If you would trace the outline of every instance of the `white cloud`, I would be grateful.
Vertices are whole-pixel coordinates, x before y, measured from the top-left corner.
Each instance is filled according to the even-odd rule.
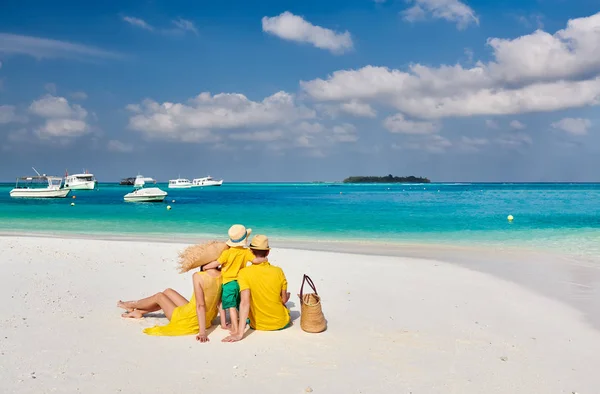
[[[569,79],[576,79],[582,76],[587,76],[590,72],[597,74],[600,68],[600,57],[596,55],[600,50],[600,13],[588,17],[569,20],[566,28],[553,34],[538,30],[531,34],[513,39],[507,39],[493,38],[488,40],[488,44],[492,47],[496,61],[489,64],[489,72],[496,79],[508,82],[522,82],[556,80],[564,78]]]
[[[334,126],[332,130],[333,132],[331,136],[331,139],[336,142],[356,142],[358,139],[356,128],[354,125],[346,123]]]
[[[58,97],[48,94],[40,99],[33,101],[29,107],[29,111],[45,120],[44,124],[37,128],[35,132],[39,138],[66,137],[75,137],[80,136],[89,132],[90,128],[86,121],[88,113],[84,108],[77,104],[71,105],[65,97]]]
[[[461,138],[459,147],[463,149],[462,150],[470,152],[476,152],[480,151],[482,147],[488,146],[491,142],[487,139],[483,138],[474,138],[463,136]]]
[[[193,33],[197,35],[198,31],[194,23],[191,21],[181,18],[175,19],[170,22],[175,26],[172,28],[156,28],[144,20],[139,18],[127,16],[123,16],[122,20],[128,23],[133,26],[146,30],[161,33],[167,35],[174,35],[183,34],[187,32]]]
[[[152,100],[146,100],[139,105],[130,105],[126,108],[133,113],[129,121],[129,128],[141,132],[149,138],[185,141],[208,142],[220,137],[217,133],[228,130],[259,128],[263,129],[267,126],[281,126],[305,119],[315,118],[315,112],[301,105],[297,105],[293,96],[283,91],[274,94],[259,102],[252,101],[242,94],[221,93],[213,96],[207,92],[202,93],[189,101],[187,104],[167,102],[160,104]]]
[[[342,53],[353,48],[353,44],[350,33],[347,31],[340,33],[329,29],[314,25],[305,20],[301,17],[286,11],[278,16],[262,18],[262,27],[263,31],[276,36],[285,40],[309,43],[320,49],[326,49],[334,53]]]
[[[70,119],[59,118],[55,119],[47,119],[45,123],[34,132],[41,138],[60,137],[76,137],[85,134],[89,131],[89,127],[85,121],[76,119]]]
[[[528,28],[543,29],[544,25],[543,21],[544,19],[544,15],[540,14],[535,14],[535,13],[528,16],[523,15],[519,15],[515,16],[516,20],[524,26]]]
[[[499,129],[499,125],[497,121],[487,119],[489,120],[485,120],[485,124],[487,128],[492,129]]]
[[[128,23],[133,26],[141,28],[146,30],[153,31],[154,27],[149,24],[145,21],[139,18],[127,16],[122,16],[122,20]]]
[[[410,140],[400,143],[396,143],[392,144],[392,149],[403,150],[416,150],[431,153],[437,154],[446,152],[446,150],[454,144],[446,138],[439,135],[430,135],[425,137]]]
[[[469,48],[465,48],[464,50],[464,54],[466,57],[467,63],[469,63],[469,64],[473,62],[474,53],[472,49]]]
[[[246,141],[258,141],[263,142],[274,141],[279,140],[283,138],[285,133],[282,130],[277,129],[273,130],[265,130],[249,132],[241,133],[235,133],[230,135],[231,140]]]
[[[107,148],[109,151],[116,152],[125,153],[132,152],[134,148],[132,144],[128,144],[120,141],[118,140],[109,140],[107,144]]]
[[[198,31],[196,27],[192,21],[186,20],[182,18],[178,18],[180,19],[174,20],[172,22],[176,27],[176,28],[182,32],[191,32],[197,35]]]
[[[16,107],[11,105],[0,105],[0,124],[6,124],[20,121],[22,119],[17,115],[16,111]]]
[[[44,89],[49,93],[52,94],[56,94],[57,88],[56,84],[54,83],[47,83],[44,85]]]
[[[81,91],[77,91],[79,92],[75,92],[71,93],[70,97],[76,100],[85,100],[89,97],[88,96],[85,92]]]
[[[588,130],[591,126],[591,122],[589,119],[579,118],[564,118],[559,121],[555,122],[551,124],[552,127],[574,135],[584,135],[588,134]]]
[[[509,125],[510,127],[515,130],[522,130],[526,128],[526,125],[517,120],[514,120],[509,123]]]
[[[79,105],[70,105],[65,97],[58,97],[48,94],[40,99],[33,101],[29,108],[30,112],[41,117],[50,118],[69,118],[84,119],[87,115],[87,111]]]
[[[406,21],[413,22],[424,20],[429,16],[434,19],[442,19],[447,21],[456,23],[459,29],[464,29],[470,24],[479,24],[479,20],[474,11],[466,4],[458,0],[408,0],[409,3],[415,3],[412,7],[407,9],[401,13]]]
[[[114,59],[123,58],[120,54],[103,50],[90,46],[62,41],[43,38],[5,33],[0,33],[0,53],[28,55],[38,59],[51,58],[74,58],[80,60],[88,60],[91,58],[110,58]]]
[[[437,123],[433,122],[415,121],[407,120],[401,113],[387,117],[383,122],[384,127],[389,131],[393,133],[412,134],[431,134],[439,131],[441,126]]]
[[[342,103],[339,108],[344,112],[348,114],[360,117],[376,117],[376,111],[368,104],[360,102],[356,100],[351,101],[346,103]]]
[[[513,149],[531,145],[533,142],[532,138],[529,135],[521,133],[513,133],[509,134],[505,134],[498,137],[494,142],[506,148],[511,148]]]
[[[493,50],[494,60],[488,63],[477,62],[472,68],[443,65],[435,68],[413,63],[407,71],[373,66],[366,66],[357,70],[338,70],[327,78],[300,82],[302,88],[309,96],[318,101],[347,102],[355,99],[367,103],[376,103],[393,108],[408,116],[427,119],[481,115],[504,115],[534,112],[545,112],[600,104],[600,58],[595,54],[600,53],[600,13],[593,16],[569,21],[567,28],[552,35],[540,31],[511,40],[492,39],[488,41]]]

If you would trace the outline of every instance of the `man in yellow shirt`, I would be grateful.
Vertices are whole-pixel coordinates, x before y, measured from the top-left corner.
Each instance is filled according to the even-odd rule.
[[[267,237],[263,235],[256,235],[249,246],[256,258],[252,261],[252,265],[240,270],[237,279],[239,284],[241,300],[239,312],[239,321],[238,330],[223,340],[225,342],[233,342],[241,340],[244,334],[247,318],[249,317],[251,329],[270,331],[285,329],[290,323],[290,313],[285,305],[291,295],[287,290],[287,282],[284,272],[280,267],[272,266],[267,259],[270,250]]]

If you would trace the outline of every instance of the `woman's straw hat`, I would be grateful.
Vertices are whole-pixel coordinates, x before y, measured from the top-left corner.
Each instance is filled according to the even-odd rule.
[[[247,241],[248,236],[252,233],[252,229],[248,229],[244,226],[239,224],[234,224],[236,225],[232,225],[228,231],[229,240],[225,243],[231,247],[241,246],[245,246]]]
[[[263,235],[258,235],[254,236],[251,243],[250,244],[250,249],[261,250],[270,250],[269,244],[267,236]]]

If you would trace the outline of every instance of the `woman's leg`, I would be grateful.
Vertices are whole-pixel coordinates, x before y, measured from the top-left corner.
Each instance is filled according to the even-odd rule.
[[[137,301],[119,302],[118,305],[119,306],[130,311],[131,312],[121,315],[124,317],[141,318],[144,314],[160,310],[162,309],[166,316],[170,321],[174,308],[187,304],[188,302],[185,298],[175,291],[169,288],[162,292],[157,293],[154,295]]]
[[[182,306],[188,304],[189,302],[188,300],[176,291],[170,288],[167,289],[162,292],[174,303],[178,306]]]

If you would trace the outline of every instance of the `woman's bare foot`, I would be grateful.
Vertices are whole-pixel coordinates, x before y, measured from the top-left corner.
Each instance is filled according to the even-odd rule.
[[[117,303],[117,307],[127,310],[128,312],[132,312],[136,309],[130,305],[134,302],[130,301],[123,301],[119,300]]]
[[[142,319],[143,318],[143,314],[141,311],[137,310],[133,310],[133,311],[125,313],[124,312],[121,316],[124,318]]]

